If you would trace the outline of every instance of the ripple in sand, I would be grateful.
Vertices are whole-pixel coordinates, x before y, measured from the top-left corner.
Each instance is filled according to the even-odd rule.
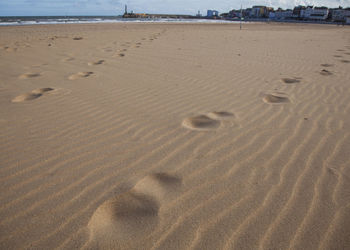
[[[263,99],[264,102],[274,104],[284,103],[288,103],[290,102],[289,98],[285,95],[281,93],[273,93],[271,94],[266,94]]]
[[[168,173],[155,173],[149,175],[145,177],[136,184],[133,189],[135,192],[146,194],[155,198],[159,201],[162,202],[166,200],[180,188],[182,181],[179,177],[167,174]]]
[[[344,56],[338,55],[334,55],[334,57],[339,58],[343,57]]]
[[[233,113],[228,112],[224,111],[215,111],[208,113],[207,116],[215,120],[226,120],[231,119],[235,117]]]
[[[331,64],[321,64],[322,67],[333,67],[335,65]]]
[[[26,93],[18,96],[11,100],[15,103],[29,101],[34,100],[40,97],[46,92],[52,91],[55,89],[51,88],[40,88],[42,89],[37,89],[30,92],[31,93]]]
[[[350,61],[348,60],[341,60],[342,63],[350,63]]]
[[[79,73],[69,76],[69,78],[67,79],[71,80],[75,80],[81,78],[86,78],[93,74],[93,72],[77,72]]]
[[[68,57],[61,60],[64,62],[66,62],[75,60],[76,59],[72,57]]]
[[[172,193],[176,192],[181,185],[181,179],[164,173],[155,173],[147,176],[141,180],[129,191],[125,193],[108,200],[98,207],[92,216],[88,224],[90,232],[90,245],[105,249],[118,249],[138,241],[139,237],[149,234],[157,225],[159,221],[159,208],[165,203]]]
[[[206,115],[200,115],[198,116],[190,117],[183,120],[182,125],[186,128],[193,130],[212,130],[217,129],[220,125],[220,121],[213,119]]]
[[[326,76],[332,75],[333,73],[327,70],[323,69],[320,73],[321,75]]]
[[[300,79],[298,78],[283,78],[282,81],[287,84],[289,84],[300,83]]]
[[[41,76],[41,74],[39,73],[25,73],[27,74],[23,74],[18,77],[21,79],[26,79],[33,78]]]
[[[106,61],[104,60],[100,60],[93,62],[89,62],[88,65],[91,66],[96,65],[100,65],[104,63]]]
[[[109,48],[111,47],[108,48],[104,48],[103,51],[106,52],[113,52],[114,51],[113,48]]]

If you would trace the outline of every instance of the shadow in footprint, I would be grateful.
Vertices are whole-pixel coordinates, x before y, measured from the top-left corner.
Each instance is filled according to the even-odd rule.
[[[206,115],[197,115],[199,116],[189,117],[183,120],[182,125],[184,127],[193,130],[201,130],[205,131],[209,130],[213,130],[217,129],[220,125],[220,121],[213,119]]]
[[[301,83],[300,78],[283,78],[282,81],[287,84],[291,84],[300,83],[300,81]]]
[[[106,61],[104,60],[100,60],[93,62],[89,62],[88,64],[89,66],[100,65],[104,63]]]
[[[31,93],[26,93],[18,96],[11,100],[15,103],[29,101],[34,100],[40,97],[44,94],[44,93],[55,90],[52,88],[40,88],[42,89],[37,89],[30,92]]]
[[[270,93],[272,94],[267,94],[263,97],[263,101],[270,104],[276,104],[289,103],[290,101],[288,97],[285,94],[281,93]]]
[[[324,76],[328,76],[333,75],[333,73],[327,70],[323,69],[324,70],[321,70],[320,74]]]

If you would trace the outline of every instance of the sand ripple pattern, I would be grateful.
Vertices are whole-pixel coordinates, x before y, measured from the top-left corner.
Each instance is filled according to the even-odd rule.
[[[14,54],[0,49],[2,61],[0,87],[0,249],[191,249],[350,249],[350,129],[350,84],[349,64],[341,61],[350,59],[341,49],[350,52],[350,30],[336,26],[280,24],[243,24],[243,30],[236,24],[119,24],[37,26],[2,28],[0,38],[0,45],[19,48]],[[38,76],[21,80],[17,76],[26,73],[42,73]],[[323,69],[333,72],[330,76],[319,74]],[[97,65],[87,65],[101,59],[107,62]],[[54,46],[47,47],[48,38]],[[125,53],[125,57],[118,57],[117,53]],[[50,40],[54,35],[62,38]],[[336,59],[335,54],[344,56]],[[68,79],[70,72],[73,80]]]

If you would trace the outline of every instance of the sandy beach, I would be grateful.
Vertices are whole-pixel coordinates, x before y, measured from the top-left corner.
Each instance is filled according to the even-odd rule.
[[[244,24],[241,31],[238,24],[171,24],[121,23],[117,24],[71,24],[0,27],[0,249],[211,249],[350,249],[350,27],[332,25],[257,23]]]

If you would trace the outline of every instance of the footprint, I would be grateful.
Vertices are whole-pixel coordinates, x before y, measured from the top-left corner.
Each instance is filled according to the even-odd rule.
[[[38,98],[43,95],[43,94],[47,92],[55,90],[52,88],[40,88],[42,89],[37,89],[30,92],[31,93],[26,93],[18,96],[13,99],[12,98],[12,102],[16,103],[21,102],[33,100]]]
[[[102,60],[100,60],[93,62],[89,62],[88,65],[91,66],[96,65],[100,65],[104,63],[106,61]]]
[[[41,76],[41,74],[39,73],[26,73],[19,76],[20,79],[26,79],[33,78]]]
[[[300,78],[283,78],[282,81],[287,84],[301,83],[300,82]]]
[[[86,78],[93,74],[93,72],[79,72],[76,74],[74,74],[68,77],[69,80],[75,80],[81,78]]]
[[[266,94],[263,99],[264,102],[272,104],[287,103],[291,102],[290,101],[288,97],[285,94],[281,93],[272,93],[270,94]]]
[[[84,38],[82,37],[74,37],[73,40],[82,40]]]
[[[350,63],[350,61],[348,60],[341,60],[342,63]]]
[[[335,65],[331,64],[321,64],[322,67],[333,67]]]
[[[342,52],[346,50],[340,49],[336,50],[340,52]]]
[[[350,55],[350,52],[347,52],[343,54]]]
[[[3,47],[6,52],[15,52],[19,49],[16,48],[13,48],[6,46],[4,47]]]
[[[138,182],[132,189],[125,193],[117,196],[106,201],[96,209],[89,222],[88,226],[90,233],[90,245],[97,248],[104,249],[126,249],[145,235],[150,234],[159,223],[159,209],[164,204],[172,197],[172,194],[176,194],[181,186],[182,182],[180,178],[164,173],[156,173],[147,176]]]
[[[332,75],[333,73],[327,70],[323,69],[320,73],[321,75],[326,76]]]
[[[334,55],[334,57],[339,58],[343,57],[344,56],[338,55]]]
[[[220,125],[220,121],[213,119],[206,115],[198,115],[200,116],[189,117],[183,120],[182,125],[186,128],[193,130],[200,130],[204,131],[217,129]]]
[[[124,57],[126,55],[123,53],[119,53],[118,56],[120,57]]]
[[[48,87],[44,88],[37,89],[32,91],[32,93],[39,94],[43,94],[50,91],[52,91],[55,89]]]

